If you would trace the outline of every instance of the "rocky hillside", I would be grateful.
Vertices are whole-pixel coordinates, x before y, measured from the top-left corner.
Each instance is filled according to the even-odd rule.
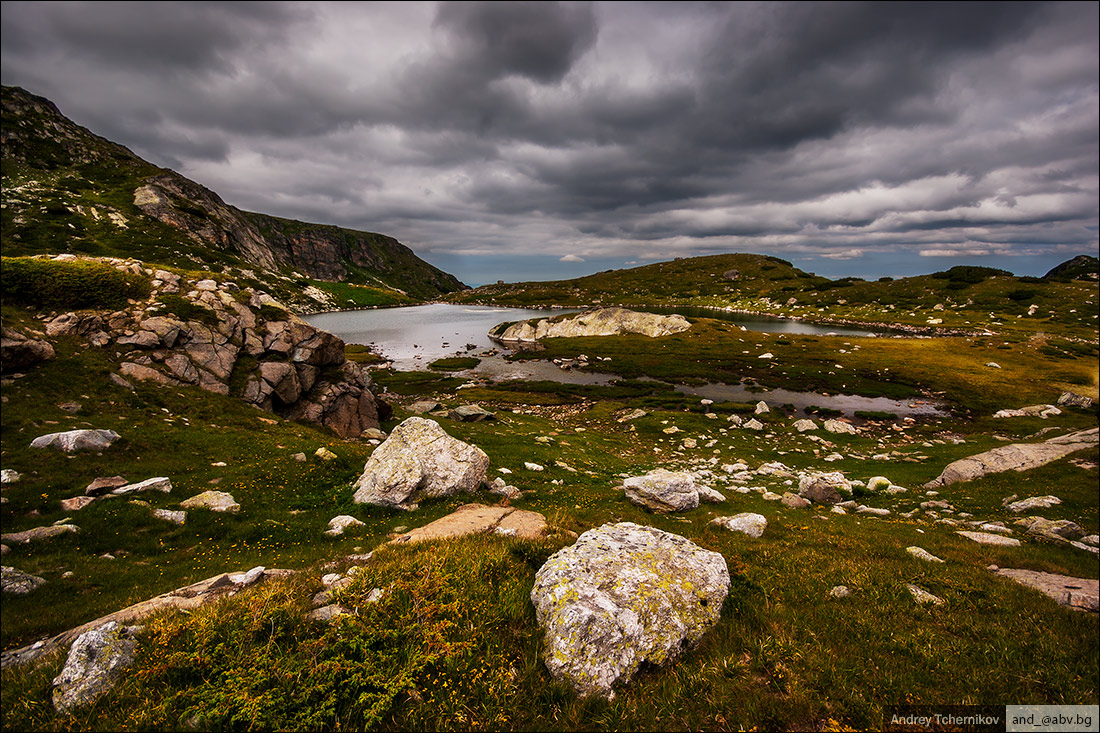
[[[139,262],[114,259],[82,260],[68,254],[50,257],[5,258],[3,278],[5,317],[0,368],[5,372],[21,371],[54,355],[53,340],[72,337],[102,351],[114,370],[111,381],[128,388],[131,380],[148,380],[165,385],[194,385],[218,394],[236,396],[271,413],[329,428],[343,438],[356,438],[365,430],[378,427],[380,414],[387,417],[390,409],[374,395],[370,378],[358,365],[345,359],[343,341],[302,321],[265,293],[189,273],[144,266]],[[132,296],[116,309],[108,291],[97,295],[97,290],[132,288]],[[16,307],[39,307],[41,327],[35,327]],[[80,310],[46,309],[64,304],[81,306]],[[70,282],[67,287],[53,288],[44,281]],[[9,323],[9,309],[22,324]]]
[[[98,136],[63,116],[54,104],[14,86],[2,88],[3,125],[2,137],[4,198],[2,242],[5,254],[71,253],[136,258],[144,261],[220,271],[232,266],[253,268],[291,278],[356,283],[394,291],[418,301],[465,288],[456,278],[428,264],[395,239],[384,235],[287,220],[245,211],[225,203],[216,193],[170,170],[157,168],[122,146]]]

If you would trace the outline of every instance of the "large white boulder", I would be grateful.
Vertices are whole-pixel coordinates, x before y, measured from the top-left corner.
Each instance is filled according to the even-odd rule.
[[[497,335],[495,328],[491,335],[499,340],[509,342],[534,342],[544,338],[592,336],[603,336],[632,333],[653,337],[663,336],[684,331],[691,327],[690,322],[681,315],[670,315],[666,316],[634,311],[617,307],[597,309],[560,319],[543,319],[512,324]]]
[[[413,510],[421,499],[447,496],[462,492],[475,492],[485,481],[489,460],[487,455],[477,447],[450,437],[436,421],[411,416],[395,428],[387,439],[370,456],[356,485],[355,502]]]
[[[553,677],[570,681],[579,694],[613,697],[612,685],[629,680],[644,661],[661,667],[675,658],[683,649],[694,644],[717,622],[731,583],[726,563],[721,554],[703,549],[681,536],[628,522],[601,526],[583,533],[575,544],[552,555],[537,573],[531,595],[539,627],[544,631],[543,660]]]

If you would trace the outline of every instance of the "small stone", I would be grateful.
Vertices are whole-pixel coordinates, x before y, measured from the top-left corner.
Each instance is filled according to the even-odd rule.
[[[85,494],[89,496],[99,496],[120,487],[127,485],[128,480],[120,476],[114,476],[112,477],[98,477],[91,482],[85,489]]]
[[[923,605],[927,604],[940,605],[944,603],[943,599],[938,597],[931,593],[913,584],[907,584],[907,588],[915,601]]]
[[[743,533],[755,538],[761,538],[767,526],[767,520],[764,516],[754,513],[741,513],[736,515],[716,518],[711,520],[710,524],[719,526],[731,531]]]
[[[67,498],[60,501],[61,508],[65,511],[77,511],[82,509],[96,500],[94,497],[86,496],[76,496],[78,497]]]
[[[323,532],[327,536],[335,537],[342,535],[349,528],[354,527],[365,526],[363,522],[349,515],[340,515],[331,519],[328,524],[328,528]]]
[[[159,508],[152,509],[152,516],[181,526],[185,524],[187,515],[186,511],[176,510],[171,510]]]
[[[172,489],[169,478],[165,477],[155,477],[139,482],[123,486],[110,491],[114,495],[124,495],[149,491],[158,491],[164,493],[170,493]]]
[[[25,573],[13,567],[4,566],[0,568],[0,591],[14,595],[27,595],[46,582],[43,578]]]
[[[187,509],[203,508],[218,512],[239,513],[240,506],[230,493],[217,491],[206,491],[183,501],[180,506]]]
[[[945,561],[933,555],[924,549],[917,546],[911,546],[906,548],[906,551],[911,555],[918,559],[928,562],[939,563],[944,563]]]
[[[314,455],[318,458],[324,461],[331,461],[335,460],[339,457],[327,448],[323,446],[315,451]]]
[[[832,587],[828,595],[834,598],[845,598],[851,596],[852,592],[847,586],[841,585]]]
[[[527,470],[531,471],[540,472],[545,470],[543,466],[539,464],[530,462],[525,462],[524,465]]]

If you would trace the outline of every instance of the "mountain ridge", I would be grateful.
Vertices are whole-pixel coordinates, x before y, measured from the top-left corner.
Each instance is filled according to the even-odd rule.
[[[132,257],[165,264],[200,263],[207,269],[246,264],[286,275],[382,287],[422,301],[466,288],[458,279],[426,262],[393,237],[329,225],[299,222],[241,209],[226,203],[216,192],[170,169],[156,167],[121,145],[100,136],[65,117],[54,103],[20,88],[3,87],[4,254],[72,253]]]

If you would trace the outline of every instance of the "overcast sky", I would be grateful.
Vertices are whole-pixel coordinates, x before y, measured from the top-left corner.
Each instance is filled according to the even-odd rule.
[[[933,272],[957,264],[983,264],[1036,275],[1077,254],[1098,254],[1098,3],[681,3],[643,3],[210,3],[4,2],[2,8],[2,80],[53,100],[67,116],[157,164],[177,169],[243,209],[390,234],[467,283],[568,277],[681,256],[734,252],[770,253],[823,275],[896,276]]]

